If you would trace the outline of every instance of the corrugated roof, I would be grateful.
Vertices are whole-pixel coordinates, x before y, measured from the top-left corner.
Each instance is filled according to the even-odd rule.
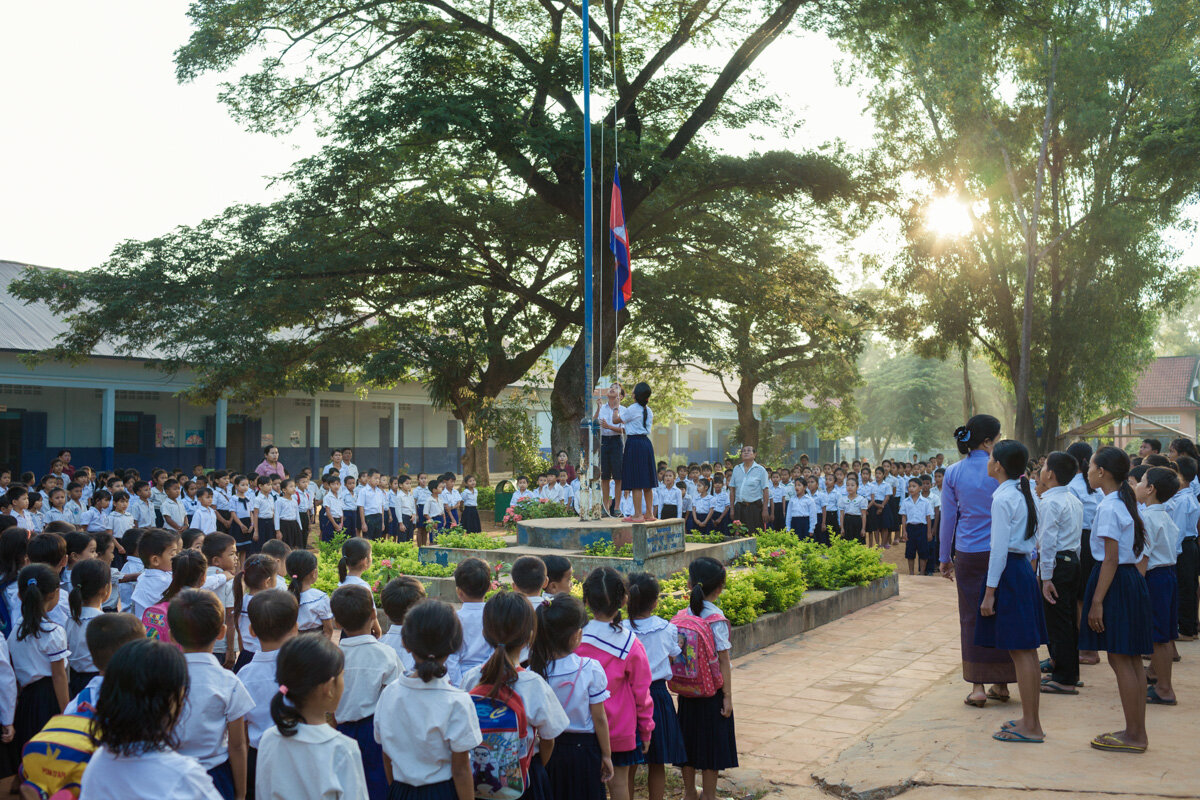
[[[1200,356],[1158,357],[1148,368],[1139,380],[1136,393],[1136,408],[1161,408],[1194,407],[1200,404],[1195,401],[1198,382],[1197,371]]]

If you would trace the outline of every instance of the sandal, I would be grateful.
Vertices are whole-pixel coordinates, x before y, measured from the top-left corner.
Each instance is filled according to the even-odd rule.
[[[1178,701],[1175,699],[1164,699],[1158,694],[1156,686],[1147,686],[1147,704],[1159,704],[1171,706],[1177,705]]]
[[[1025,735],[1012,728],[1003,728],[993,734],[992,738],[998,741],[1016,743],[1044,743],[1044,737],[1038,737]]]
[[[1138,746],[1129,744],[1117,737],[1115,733],[1104,733],[1089,742],[1093,748],[1100,750],[1116,752],[1125,752],[1139,754],[1146,753],[1147,747],[1143,746]]]
[[[1040,662],[1040,671],[1043,673],[1049,673],[1053,671],[1052,659],[1048,658],[1044,659]]]
[[[977,708],[981,708],[985,707],[987,701],[986,698],[981,700],[972,699],[971,695],[967,695],[969,696],[964,700],[964,705],[972,706]]]
[[[1079,691],[1074,687],[1068,687],[1053,681],[1042,681],[1040,688],[1041,693],[1065,695],[1078,695]]]
[[[1001,694],[992,689],[987,689],[987,698],[993,700],[1003,703],[1009,702],[1012,696],[1008,694]]]

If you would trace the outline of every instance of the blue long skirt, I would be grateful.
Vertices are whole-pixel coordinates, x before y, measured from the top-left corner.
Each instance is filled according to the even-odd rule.
[[[1006,565],[995,590],[994,615],[987,617],[980,615],[975,626],[975,646],[1009,650],[1033,650],[1048,642],[1042,600],[1036,577],[1028,559],[1020,553],[1009,553]],[[980,602],[986,592],[986,580],[981,583]]]
[[[651,734],[650,746],[645,755],[645,763],[650,764],[676,764],[686,762],[687,755],[684,745],[683,737],[674,703],[664,678],[652,682],[650,688],[655,726]]]
[[[647,435],[632,435],[627,437],[622,466],[622,490],[642,490],[653,489],[657,482],[653,446]]]
[[[1088,580],[1083,599],[1083,617],[1079,639],[1081,650],[1104,651],[1114,654],[1129,655],[1147,655],[1153,653],[1151,605],[1146,581],[1132,563],[1119,565],[1103,602],[1104,632],[1092,631],[1087,621],[1087,614],[1092,604],[1101,566],[1097,561]]]
[[[699,770],[720,770],[738,767],[737,749],[733,714],[727,718],[721,715],[724,697],[723,690],[718,690],[714,697],[704,698],[678,697],[678,716],[688,760],[675,765],[689,767]]]
[[[603,800],[606,794],[601,779],[601,752],[595,732],[565,732],[558,737],[547,767],[549,798],[570,798],[574,800]],[[539,758],[535,752],[534,759]]]

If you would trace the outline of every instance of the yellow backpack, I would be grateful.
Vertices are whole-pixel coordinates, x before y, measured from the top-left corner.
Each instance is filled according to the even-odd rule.
[[[24,746],[20,773],[24,785],[36,790],[41,800],[78,800],[84,771],[97,745],[90,731],[93,719],[90,715],[60,714],[51,718],[42,729]]]

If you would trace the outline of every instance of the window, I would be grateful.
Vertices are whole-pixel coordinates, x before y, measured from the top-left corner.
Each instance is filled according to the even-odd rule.
[[[1176,426],[1180,424],[1180,415],[1176,414],[1173,415],[1167,414],[1165,415],[1146,415],[1146,418],[1156,424]]]
[[[136,413],[115,413],[114,452],[121,454],[139,454],[140,420],[141,415]]]
[[[702,451],[707,449],[707,431],[703,430],[693,429],[689,431],[689,440],[688,449],[691,451]]]

